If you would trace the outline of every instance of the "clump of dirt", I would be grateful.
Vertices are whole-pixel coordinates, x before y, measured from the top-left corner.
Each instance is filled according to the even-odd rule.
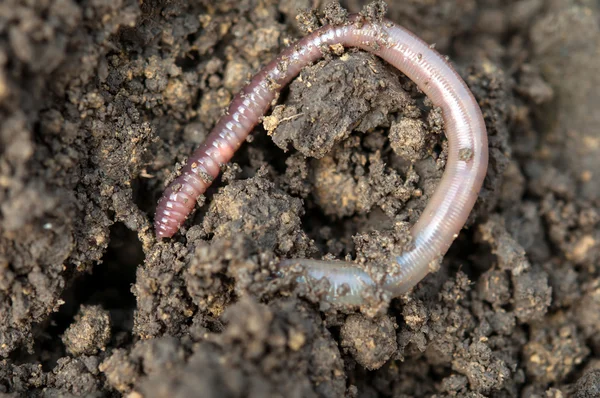
[[[391,319],[385,316],[373,319],[369,319],[360,315],[349,315],[341,329],[341,346],[349,351],[354,359],[362,366],[370,370],[378,369],[388,361],[397,350],[395,325]]]
[[[310,0],[197,2],[139,1],[5,0],[0,5],[0,395],[43,397],[62,396],[231,397],[453,396],[475,397],[560,396],[592,397],[598,395],[600,279],[599,275],[600,207],[598,181],[597,90],[599,7],[594,0],[514,0],[506,3],[450,0],[389,2],[353,0],[327,4]],[[420,216],[446,165],[446,142],[441,114],[409,79],[376,57],[353,49],[332,48],[289,85],[184,226],[173,239],[157,242],[150,225],[160,192],[197,144],[202,142],[235,93],[264,64],[295,39],[325,23],[342,23],[350,12],[361,12],[369,18],[386,17],[412,30],[450,58],[480,104],[488,130],[490,150],[489,173],[470,219],[439,268],[409,293],[390,302],[377,296],[363,310],[331,307],[322,300],[324,290],[296,284],[296,270],[276,278],[280,258],[353,258],[383,275],[387,250],[409,243],[409,227]]]
[[[99,306],[82,306],[80,313],[76,316],[74,321],[65,332],[62,339],[68,353],[74,356],[78,356],[82,354],[92,355],[97,353],[100,350],[104,350],[110,339],[110,317],[108,312],[104,310]]]

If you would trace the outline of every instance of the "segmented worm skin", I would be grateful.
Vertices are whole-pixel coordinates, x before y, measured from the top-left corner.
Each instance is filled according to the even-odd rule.
[[[448,143],[448,158],[442,178],[425,209],[411,231],[414,244],[411,249],[395,257],[401,271],[386,277],[383,285],[394,297],[404,293],[426,276],[432,263],[436,262],[445,254],[465,223],[476,200],[486,174],[488,162],[487,134],[481,111],[471,92],[446,59],[409,31],[387,20],[371,22],[358,15],[352,15],[347,24],[339,26],[327,25],[315,31],[288,48],[259,72],[233,100],[226,115],[218,122],[206,140],[193,154],[183,169],[181,174],[166,190],[158,205],[155,220],[156,233],[159,238],[172,237],[194,207],[198,198],[218,175],[223,164],[227,163],[270,106],[279,91],[285,86],[306,66],[321,58],[330,45],[340,44],[346,47],[355,47],[375,54],[408,76],[427,95],[434,105],[442,109]],[[306,274],[317,279],[328,278],[331,287],[328,296],[329,300],[349,304],[362,304],[364,289],[375,285],[369,274],[352,263],[303,259],[283,260],[279,266],[302,265],[306,270]]]

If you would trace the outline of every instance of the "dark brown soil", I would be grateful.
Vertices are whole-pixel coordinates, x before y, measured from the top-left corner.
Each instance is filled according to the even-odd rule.
[[[279,258],[346,256],[368,263],[378,261],[387,242],[403,240],[434,190],[446,163],[444,129],[440,114],[407,78],[374,56],[353,50],[329,56],[302,71],[202,200],[197,212],[174,238],[157,244],[151,226],[155,205],[167,181],[219,118],[229,101],[247,79],[291,41],[320,24],[345,18],[343,9],[318,0],[137,1],[133,0],[4,0],[0,2],[0,397],[433,397],[600,397],[600,112],[600,11],[597,0],[389,0],[388,17],[412,30],[450,56],[482,107],[490,139],[490,170],[472,217],[437,271],[404,297],[355,310],[333,308],[320,300],[321,292],[295,285],[293,275],[272,279]],[[352,12],[360,11],[367,1],[349,0],[341,4]],[[378,13],[383,3],[374,3],[365,12]]]

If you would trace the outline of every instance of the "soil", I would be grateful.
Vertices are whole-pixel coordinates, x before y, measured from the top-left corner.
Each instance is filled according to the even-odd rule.
[[[194,148],[201,143],[243,83],[290,42],[322,23],[344,20],[346,10],[381,14],[384,3],[350,0],[331,5],[319,0],[134,1],[4,0],[0,3],[0,397],[491,397],[600,397],[600,138],[597,133],[600,73],[600,8],[596,0],[390,0],[386,16],[418,34],[451,59],[472,90],[483,111],[490,141],[490,167],[480,198],[466,226],[437,271],[404,296],[351,309],[327,305],[320,290],[295,285],[293,274],[273,279],[279,258],[320,257],[355,258],[364,263],[378,262],[383,247],[408,238],[408,226],[417,219],[444,170],[447,151],[442,117],[411,81],[373,55],[353,50],[333,52],[300,73],[200,202],[196,212],[173,239],[156,242],[151,225],[158,196]]]

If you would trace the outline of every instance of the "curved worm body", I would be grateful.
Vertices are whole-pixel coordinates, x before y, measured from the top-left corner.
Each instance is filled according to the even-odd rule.
[[[395,297],[407,291],[428,274],[431,264],[439,260],[446,252],[466,221],[476,200],[486,174],[488,162],[487,134],[481,111],[471,92],[446,59],[409,31],[387,20],[379,22],[367,21],[358,15],[353,15],[347,24],[339,26],[327,25],[317,30],[283,51],[280,55],[260,71],[233,100],[226,115],[216,125],[206,140],[193,154],[179,176],[166,190],[157,207],[155,221],[156,235],[160,238],[172,236],[195,206],[197,199],[218,175],[223,164],[227,163],[270,106],[280,90],[285,86],[305,67],[323,56],[323,50],[334,44],[363,49],[377,55],[412,79],[435,105],[442,109],[448,143],[448,159],[442,179],[418,221],[412,228],[413,248],[396,257],[400,272],[386,277],[383,286]],[[296,264],[304,265],[307,275],[317,279],[326,278],[330,281],[329,299],[340,303],[362,304],[364,289],[376,285],[367,273],[352,263],[303,259],[283,260],[281,267]]]

